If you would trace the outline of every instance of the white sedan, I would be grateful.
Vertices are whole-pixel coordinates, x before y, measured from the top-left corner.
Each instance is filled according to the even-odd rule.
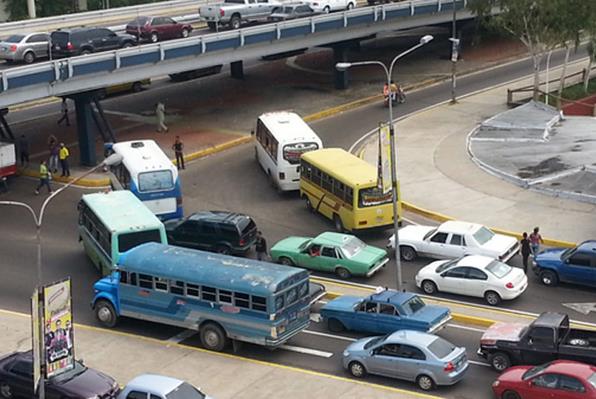
[[[304,2],[308,4],[314,11],[319,12],[328,13],[332,11],[336,11],[347,10],[353,9],[356,5],[356,0],[305,0]]]
[[[434,261],[420,270],[415,277],[416,285],[427,294],[431,295],[439,291],[475,297],[483,297],[489,305],[497,306],[502,300],[511,300],[521,295],[526,289],[528,284],[527,277],[522,269],[512,267],[491,257],[473,255],[451,260]]]
[[[407,261],[414,260],[418,255],[440,259],[451,259],[469,255],[484,255],[506,262],[519,252],[520,245],[515,237],[498,234],[479,224],[457,221],[447,221],[437,227],[429,226],[409,225],[399,230],[399,243],[401,257]],[[389,240],[387,248],[394,248],[395,242],[394,234]]]

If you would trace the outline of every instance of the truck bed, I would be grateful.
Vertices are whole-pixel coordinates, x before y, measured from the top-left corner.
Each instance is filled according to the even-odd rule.
[[[596,331],[571,329],[567,335],[562,341],[559,346],[559,352],[562,354],[567,354],[589,359],[593,359],[593,363],[596,363]]]

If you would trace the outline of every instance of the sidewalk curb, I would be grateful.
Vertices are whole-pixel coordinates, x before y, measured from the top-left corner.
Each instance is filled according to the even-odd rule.
[[[93,188],[97,188],[110,186],[110,182],[109,178],[93,179],[89,179],[85,178],[77,182],[76,186],[80,186]],[[34,170],[29,169],[19,168],[18,173],[19,175],[24,176],[35,178],[39,178],[39,172]],[[52,176],[51,182],[67,183],[75,179],[73,177],[56,177]]]

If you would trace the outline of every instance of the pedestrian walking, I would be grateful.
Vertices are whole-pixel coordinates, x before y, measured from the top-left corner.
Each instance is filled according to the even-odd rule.
[[[184,158],[183,153],[184,145],[181,141],[179,136],[176,136],[175,142],[172,147],[175,153],[176,159],[177,168],[178,170],[183,169],[185,169]]]
[[[51,174],[48,169],[47,164],[45,160],[42,160],[40,166],[39,172],[39,176],[40,180],[38,186],[36,187],[35,194],[39,196],[39,190],[44,186],[48,187],[48,192],[50,195],[53,191],[52,190],[49,182],[51,177]]]
[[[521,249],[521,253],[523,265],[524,273],[527,273],[528,261],[528,259],[531,253],[531,248],[530,243],[527,232],[523,232],[522,238],[520,241]]]
[[[529,237],[530,244],[533,257],[535,257],[538,255],[540,248],[540,244],[544,242],[540,234],[539,233],[539,227],[535,227]]]
[[[20,162],[22,167],[28,166],[29,162],[30,149],[29,148],[29,142],[27,138],[24,134],[22,134],[19,139],[17,145],[18,143],[19,156]]]
[[[156,112],[155,110],[157,121],[157,132],[161,133],[162,132],[168,132],[168,128],[165,124],[165,106],[162,102],[158,102],[156,105]]]
[[[66,177],[70,176],[69,164],[68,159],[70,155],[68,148],[66,147],[64,143],[60,143],[59,156],[62,172],[61,176]]]
[[[66,121],[66,126],[70,126],[69,116],[68,112],[69,112],[66,98],[62,98],[61,111],[62,115],[61,117],[57,122],[58,126],[59,125],[64,121]]]
[[[48,137],[48,146],[50,155],[48,167],[51,172],[55,174],[58,172],[59,150],[60,150],[59,145],[57,139],[53,134]]]
[[[255,248],[257,256],[257,259],[260,261],[266,260],[268,253],[267,247],[267,243],[264,237],[263,236],[261,231],[257,231],[257,235],[255,243]]]

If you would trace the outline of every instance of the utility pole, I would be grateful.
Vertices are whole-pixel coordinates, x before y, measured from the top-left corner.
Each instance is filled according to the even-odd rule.
[[[27,0],[27,5],[28,15],[30,19],[35,19],[36,17],[36,13],[35,0]]]
[[[456,8],[456,0],[453,0],[452,5],[453,14],[452,15],[452,38],[448,39],[452,42],[452,50],[451,59],[452,63],[451,80],[451,104],[457,103],[456,92],[456,79],[457,65],[458,55],[459,39],[456,38],[457,30],[456,23],[457,19]]]

